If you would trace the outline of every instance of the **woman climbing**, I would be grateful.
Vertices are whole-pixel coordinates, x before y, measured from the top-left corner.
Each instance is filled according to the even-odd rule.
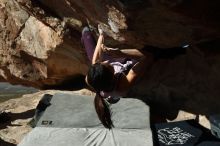
[[[90,89],[96,92],[96,96],[94,100],[95,108],[99,118],[102,123],[105,127],[109,129],[113,127],[110,110],[108,106],[110,103],[114,103],[118,101],[121,97],[126,96],[126,94],[139,78],[143,76],[146,69],[156,60],[162,58],[173,58],[178,55],[185,53],[185,47],[180,47],[169,49],[162,49],[150,46],[146,46],[141,49],[121,49],[109,48],[104,45],[104,36],[103,31],[99,28],[99,37],[97,43],[96,43],[94,38],[88,27],[85,27],[82,32],[82,42],[85,48],[88,58],[92,62],[85,80],[87,84]]]

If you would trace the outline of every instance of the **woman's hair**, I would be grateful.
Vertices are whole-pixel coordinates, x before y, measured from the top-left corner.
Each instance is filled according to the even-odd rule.
[[[104,126],[105,127],[110,129],[114,126],[113,125],[111,118],[111,113],[109,108],[107,104],[104,100],[104,98],[100,95],[100,91],[108,91],[112,89],[113,79],[114,74],[112,72],[109,68],[104,65],[100,63],[95,63],[97,64],[92,65],[89,70],[87,76],[87,81],[90,86],[96,91],[96,95],[94,101],[95,109],[98,116],[98,117]]]
[[[110,110],[108,106],[105,102],[102,96],[98,93],[97,93],[94,100],[95,109],[99,119],[104,126],[105,127],[109,129],[112,129],[110,128],[114,127],[113,123],[111,119],[111,114]]]
[[[109,68],[104,65],[100,63],[95,63],[97,64],[92,65],[89,69],[87,76],[87,81],[90,86],[92,86],[92,88],[98,92],[103,91],[110,91],[112,88],[112,86],[114,78],[114,74]]]

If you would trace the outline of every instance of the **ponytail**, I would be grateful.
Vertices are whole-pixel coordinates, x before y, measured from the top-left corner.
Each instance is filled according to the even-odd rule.
[[[112,129],[110,128],[114,127],[113,123],[112,123],[110,110],[107,104],[104,100],[102,96],[98,93],[97,93],[94,100],[95,109],[99,119],[104,126],[105,127],[109,129]]]

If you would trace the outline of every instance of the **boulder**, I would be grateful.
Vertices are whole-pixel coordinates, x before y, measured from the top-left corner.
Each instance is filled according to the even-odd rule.
[[[86,74],[89,64],[85,52],[80,41],[81,31],[85,25],[89,25],[96,33],[97,24],[101,25],[107,35],[106,44],[111,46],[124,48],[131,47],[141,48],[144,44],[162,47],[168,47],[177,46],[186,43],[194,44],[205,39],[211,39],[219,37],[219,21],[220,16],[219,9],[220,2],[217,0],[210,2],[207,0],[194,0],[189,2],[181,0],[169,1],[159,0],[155,1],[133,0],[128,1],[124,0],[103,1],[95,0],[82,1],[72,0],[39,0],[35,1],[27,0],[2,0],[0,3],[0,39],[0,62],[0,77],[13,84],[20,84],[40,88],[51,87],[58,85],[67,80],[77,78],[78,74]]]

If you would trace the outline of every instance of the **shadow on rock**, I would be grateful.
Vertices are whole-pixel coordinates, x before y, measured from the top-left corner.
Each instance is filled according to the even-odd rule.
[[[137,98],[140,99],[149,105],[150,105],[151,109],[152,115],[155,116],[155,121],[162,121],[165,119],[175,119],[180,109],[181,110],[197,115],[205,115],[208,119],[210,115],[216,114],[220,114],[220,104],[219,100],[220,90],[219,91],[220,84],[220,80],[219,76],[220,70],[220,41],[210,40],[211,41],[202,42],[198,44],[194,45],[187,51],[186,55],[180,56],[172,60],[160,60],[154,63],[152,67],[148,69],[147,73],[146,73],[144,78],[134,87],[130,93],[129,97]]]
[[[1,117],[4,118],[8,119],[7,120],[3,119],[0,119],[1,120],[2,120],[0,123],[0,129],[4,129],[8,127],[6,126],[19,126],[21,125],[10,124],[14,121],[20,119],[25,119],[32,118],[34,116],[35,110],[36,109],[32,109],[21,113],[10,113],[12,112],[6,113],[5,117]]]

